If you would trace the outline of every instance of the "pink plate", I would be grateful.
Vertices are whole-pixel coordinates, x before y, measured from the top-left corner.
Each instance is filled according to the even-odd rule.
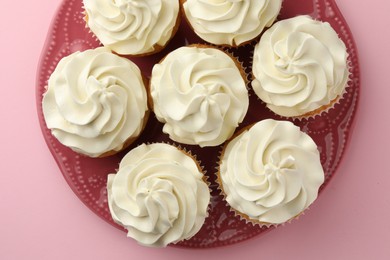
[[[121,159],[128,150],[141,143],[148,142],[170,141],[166,135],[161,132],[162,126],[153,116],[149,121],[148,125],[136,144],[126,150],[112,157],[101,159],[92,159],[77,154],[62,145],[54,138],[46,127],[43,117],[41,101],[49,77],[62,57],[66,56],[76,51],[98,47],[99,43],[85,27],[81,0],[63,0],[50,29],[46,43],[43,50],[38,70],[38,75],[36,91],[37,106],[39,120],[45,140],[68,184],[83,203],[99,216],[115,227],[122,229],[112,221],[107,205],[106,178],[108,173],[114,173]],[[292,121],[311,136],[318,145],[321,155],[321,160],[327,179],[321,188],[321,192],[334,175],[343,155],[351,130],[357,106],[360,86],[358,57],[352,35],[336,4],[333,0],[285,0],[279,19],[283,19],[302,14],[308,14],[317,19],[329,22],[346,44],[349,52],[349,60],[351,68],[351,79],[344,97],[334,108],[323,114],[314,118]],[[215,179],[215,171],[218,157],[221,147],[207,148],[199,148],[195,146],[184,146],[189,150],[201,161],[207,171],[211,183],[212,195],[210,214],[200,232],[190,240],[182,242],[177,245],[181,247],[204,248],[233,244],[264,233],[272,229],[255,227],[242,221],[234,216],[218,194]],[[169,52],[178,47],[190,43],[202,43],[189,29],[183,21],[177,34],[166,49],[161,53],[150,57],[133,59],[140,67],[145,75],[149,76],[153,65]],[[266,118],[281,119],[271,113],[249,88],[251,93],[250,98],[250,108],[242,127]],[[253,44],[248,46],[235,49],[225,49],[240,59],[245,68],[246,72],[250,72]]]

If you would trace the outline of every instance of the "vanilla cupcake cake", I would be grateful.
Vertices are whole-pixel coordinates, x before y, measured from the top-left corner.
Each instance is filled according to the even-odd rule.
[[[277,17],[281,8],[282,0],[211,0],[207,1],[201,0],[181,0],[185,16],[193,29],[197,35],[207,42],[218,45],[238,46],[249,42],[261,34],[265,27],[270,27]]]
[[[76,52],[64,58],[60,61],[49,79],[47,89],[42,100],[43,114],[47,126],[59,142],[77,152],[92,157],[102,157],[116,153],[132,143],[140,134],[146,123],[148,116],[147,95],[146,90],[140,70],[133,62],[114,54],[108,49],[103,47],[82,52]]]
[[[149,55],[157,52],[164,48],[176,32],[180,22],[180,9],[179,0],[139,0],[135,1],[129,0],[83,0],[84,6],[86,13],[86,21],[89,28],[93,32],[103,45],[108,47],[118,54],[139,56],[144,55]]]
[[[279,115],[287,117],[305,117],[319,114],[334,105],[342,96],[345,90],[349,76],[349,70],[347,62],[348,55],[345,45],[332,27],[328,23],[314,20],[308,16],[298,16],[293,18],[280,21],[276,23],[264,33],[254,50],[253,65],[253,79],[252,86],[255,92],[261,100],[265,102],[268,108]]]
[[[185,144],[198,145],[202,147],[209,146],[218,146],[232,136],[236,128],[243,120],[247,112],[249,104],[248,93],[246,87],[245,77],[237,62],[227,54],[213,47],[200,45],[194,45],[186,47],[182,47],[170,53],[158,64],[153,67],[150,85],[150,92],[153,104],[153,109],[158,120],[164,124],[163,132],[167,133],[172,140]]]
[[[244,130],[226,145],[222,153],[220,163],[218,175],[218,182],[227,202],[237,214],[251,223],[266,226],[282,224],[296,217],[309,207],[317,197],[318,191],[324,180],[324,172],[320,160],[319,152],[313,140],[296,126],[287,121],[278,121],[271,119],[265,119]]]
[[[134,239],[140,244],[151,247],[162,247],[191,238],[200,230],[206,218],[210,197],[208,186],[203,180],[204,176],[198,163],[187,153],[171,145],[160,143],[147,145],[143,144],[132,150],[120,162],[118,173],[114,174],[109,174],[107,186],[109,207],[113,220],[128,230],[128,236]]]

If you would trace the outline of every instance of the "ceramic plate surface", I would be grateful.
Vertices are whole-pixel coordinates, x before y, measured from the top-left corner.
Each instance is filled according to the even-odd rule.
[[[158,123],[154,116],[150,117],[146,128],[137,142],[123,152],[111,157],[100,159],[94,159],[79,155],[59,143],[51,134],[47,128],[43,118],[41,101],[49,77],[61,58],[79,50],[83,50],[97,47],[101,44],[94,38],[85,25],[81,0],[64,0],[58,10],[48,34],[39,65],[36,92],[38,115],[44,137],[51,152],[68,184],[83,203],[99,216],[115,227],[122,229],[112,221],[108,208],[107,202],[106,181],[108,173],[115,173],[121,159],[130,149],[144,142],[155,142],[166,141],[173,143],[162,131],[162,124]],[[341,101],[332,109],[327,112],[313,118],[292,121],[312,137],[319,147],[322,163],[326,176],[325,182],[321,188],[320,195],[334,175],[344,153],[345,147],[349,138],[358,102],[360,83],[360,74],[356,47],[347,24],[334,1],[326,0],[285,0],[282,9],[279,20],[302,14],[308,14],[317,19],[329,22],[346,44],[349,52],[349,60],[351,68],[351,78],[346,92]],[[234,216],[218,193],[215,181],[215,171],[221,147],[205,148],[181,145],[195,154],[207,171],[212,191],[210,214],[200,232],[190,240],[182,242],[175,246],[197,248],[205,248],[233,244],[265,233],[273,228],[261,228],[247,224]],[[141,69],[146,76],[150,76],[152,66],[169,52],[188,43],[203,43],[191,31],[186,23],[182,22],[178,32],[169,45],[164,51],[151,57],[132,59]],[[281,119],[268,110],[250,88],[250,107],[245,120],[239,127],[244,127],[260,120],[268,118]],[[251,62],[254,44],[236,49],[224,49],[238,58],[242,62],[250,80]]]

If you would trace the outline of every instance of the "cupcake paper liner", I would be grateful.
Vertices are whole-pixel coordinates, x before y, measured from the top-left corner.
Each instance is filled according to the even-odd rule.
[[[289,224],[294,221],[299,219],[303,215],[310,209],[310,206],[305,209],[295,216],[282,223],[274,223],[262,222],[256,219],[250,217],[244,213],[232,207],[227,200],[227,195],[223,188],[223,184],[222,179],[220,175],[220,168],[225,149],[230,142],[232,140],[239,135],[244,131],[250,129],[253,125],[249,125],[239,131],[224,144],[220,150],[218,156],[218,164],[215,169],[217,188],[219,195],[223,197],[223,202],[225,202],[226,207],[228,207],[230,212],[234,213],[234,216],[238,218],[242,221],[253,226],[257,226],[261,228],[274,228],[282,226]]]
[[[197,156],[190,151],[192,150],[190,150],[185,147],[183,147],[179,144],[174,143],[166,141],[163,141],[159,142],[148,142],[142,143],[138,145],[133,148],[134,149],[144,144],[148,145],[161,143],[159,144],[166,144],[174,147],[184,154],[190,157],[196,164],[199,170],[202,174],[202,181],[207,185],[210,195],[212,191],[210,188],[211,184],[209,180],[209,176],[207,176],[207,172],[199,159],[197,159]],[[211,213],[211,199],[207,206],[205,221],[210,215]],[[170,245],[176,245],[181,243],[181,242],[190,240],[194,237],[195,237],[197,233],[193,235],[193,236],[186,239],[183,239],[174,243],[170,243]],[[115,174],[119,169],[120,168],[115,168]],[[122,226],[121,223],[116,223],[121,226]],[[131,150],[127,151],[130,152]],[[211,198],[211,194],[210,197]]]
[[[341,94],[339,95],[333,100],[328,104],[322,106],[305,114],[297,116],[284,116],[276,113],[267,107],[267,103],[260,99],[254,91],[252,85],[252,81],[256,78],[253,74],[253,61],[254,51],[255,45],[260,41],[260,36],[257,40],[252,42],[253,49],[251,50],[250,55],[251,59],[246,68],[248,72],[250,80],[249,84],[251,89],[259,102],[261,102],[267,110],[276,116],[280,117],[281,119],[290,120],[290,119],[299,121],[306,120],[314,119],[318,116],[323,116],[333,109],[344,99],[345,95],[350,89],[352,85],[352,71],[353,67],[352,66],[351,56],[348,52],[347,62],[348,74],[348,78],[344,88]],[[349,51],[347,48],[347,52]],[[283,9],[283,4],[282,7]]]

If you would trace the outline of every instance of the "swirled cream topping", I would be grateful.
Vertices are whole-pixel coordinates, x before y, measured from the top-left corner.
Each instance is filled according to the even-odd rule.
[[[194,46],[190,47],[182,47],[170,53],[160,64],[156,64],[152,70],[151,87],[151,94],[154,104],[154,111],[159,121],[165,123],[163,131],[169,134],[170,138],[178,142],[188,144],[197,144],[201,146],[216,146],[222,143],[232,135],[239,123],[241,123],[247,112],[249,103],[248,95],[244,79],[234,60],[222,51],[209,47],[202,48]]]
[[[97,157],[108,152],[121,150],[128,139],[137,137],[142,130],[147,109],[147,95],[139,68],[133,63],[112,53],[105,46],[96,49],[73,53],[60,61],[49,79],[47,91],[44,95],[42,103],[44,118],[48,127],[56,138],[63,144],[80,153],[93,157]]]
[[[221,159],[220,170],[220,179],[227,201],[233,209],[246,216],[251,220],[267,224],[279,224],[287,221],[302,213],[317,197],[319,188],[324,181],[324,174],[316,144],[310,137],[290,122],[268,119],[257,123],[227,144]]]
[[[252,85],[255,92],[267,105],[274,112],[283,116],[299,116],[304,115],[322,107],[330,104],[343,94],[349,76],[346,47],[332,27],[327,23],[314,20],[308,16],[299,16],[294,18],[288,19],[276,23],[264,33],[254,51],[253,70],[254,79]]]
[[[187,19],[197,35],[206,41],[215,44],[223,44],[237,46],[256,38],[266,27],[270,27],[275,20],[281,8],[282,0],[211,0],[207,1],[201,0],[185,0],[183,6]]]
[[[179,13],[179,0],[84,0],[84,6],[87,16],[87,24],[91,30],[103,44],[119,54],[137,55],[150,53],[154,51],[157,45],[162,47],[165,46],[174,33]]]
[[[194,160],[182,151],[168,144],[154,144],[148,145],[144,144],[132,150],[122,159],[117,174],[109,174],[107,187],[108,193],[109,208],[114,221],[128,229],[128,236],[133,238],[143,245],[155,247],[163,247],[171,243],[175,243],[190,238],[199,231],[205,220],[210,199],[210,194],[207,184],[202,180],[203,176]]]

